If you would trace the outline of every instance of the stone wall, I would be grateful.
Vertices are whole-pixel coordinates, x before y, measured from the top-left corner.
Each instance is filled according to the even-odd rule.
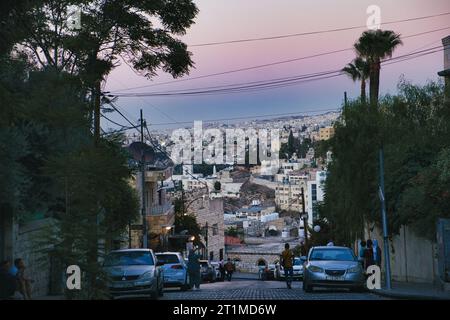
[[[268,264],[273,264],[279,261],[280,256],[279,254],[271,253],[246,252],[235,251],[227,251],[227,258],[230,258],[233,262],[235,260],[236,270],[240,272],[249,272],[253,273],[258,272],[259,268],[258,267],[258,262],[263,262],[267,265]]]
[[[47,219],[29,222],[23,225],[14,224],[13,232],[14,236],[13,244],[13,253],[12,260],[19,258],[23,259],[26,266],[25,275],[35,281],[32,285],[32,296],[36,297],[48,295],[50,293],[51,271],[51,263],[50,258],[47,254],[43,254],[40,250],[45,248],[38,247],[38,243],[35,241],[39,238],[43,228],[51,221]],[[55,271],[52,276],[58,276]],[[62,273],[60,278],[62,281]]]
[[[438,279],[437,260],[437,252],[436,243],[420,237],[416,234],[408,226],[403,226],[400,230],[399,235],[394,236],[390,242],[390,263],[392,280],[398,281],[424,283],[436,283]],[[374,231],[370,233],[370,238],[378,240],[380,248],[384,250],[383,243],[382,231],[374,227]],[[384,259],[382,259],[382,271],[384,274]],[[369,233],[366,231],[366,237],[369,237]],[[382,258],[384,258],[384,252],[382,252]]]
[[[224,234],[225,228],[224,221],[223,198],[209,199],[204,199],[200,197],[200,198],[192,203],[189,211],[194,213],[195,216],[200,227],[204,227],[208,226],[208,260],[212,251],[212,260],[217,262],[220,258],[220,252],[222,251],[225,257],[225,239]]]

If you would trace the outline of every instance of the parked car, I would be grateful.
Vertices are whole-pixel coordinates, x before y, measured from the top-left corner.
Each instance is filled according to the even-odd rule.
[[[294,258],[293,271],[293,279],[301,280],[303,277],[303,272],[304,264],[308,257],[304,256],[300,256],[302,257],[296,257]],[[278,281],[279,280],[285,280],[284,267],[278,264],[277,272],[276,272]]]
[[[215,271],[216,275],[216,280],[219,280],[221,278],[220,267],[220,263],[218,262],[210,262],[210,263],[213,267]]]
[[[125,249],[110,252],[105,258],[103,265],[103,269],[106,273],[108,277],[108,286],[110,294],[112,298],[136,297],[148,297],[154,299],[163,295],[163,277],[162,270],[156,266],[156,257],[151,249]]]
[[[163,271],[164,287],[180,287],[180,289],[184,291],[190,289],[190,281],[189,276],[187,270],[187,265],[181,254],[177,252],[166,252],[162,253],[156,253],[157,261],[157,265],[162,267]]]
[[[205,260],[200,260],[201,273],[201,277],[202,281],[215,282],[216,280],[216,273],[214,268],[209,261]]]
[[[314,287],[335,287],[348,288],[354,290],[361,291],[365,289],[365,278],[363,269],[357,258],[351,249],[346,247],[330,246],[324,247],[314,247],[310,249],[304,269],[303,288],[304,292],[311,292]]]
[[[275,280],[276,278],[276,270],[277,268],[275,264],[270,264],[268,265],[259,267],[259,271],[258,278],[261,280]]]

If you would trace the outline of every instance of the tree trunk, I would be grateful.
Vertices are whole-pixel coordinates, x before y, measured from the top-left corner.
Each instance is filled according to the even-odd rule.
[[[372,108],[376,109],[378,105],[379,88],[380,70],[380,61],[378,60],[370,64],[370,103],[372,107]]]
[[[360,98],[361,96],[361,101],[364,105],[366,102],[366,79],[362,78],[361,81],[361,91]]]

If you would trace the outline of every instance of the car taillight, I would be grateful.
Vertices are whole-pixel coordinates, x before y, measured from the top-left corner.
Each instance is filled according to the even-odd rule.
[[[172,264],[171,269],[183,269],[182,265],[173,265]]]

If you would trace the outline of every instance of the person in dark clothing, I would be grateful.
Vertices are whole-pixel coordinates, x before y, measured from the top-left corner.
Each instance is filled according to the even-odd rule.
[[[199,262],[200,257],[196,252],[195,254],[194,250],[190,250],[188,257],[188,264],[187,264],[189,276],[194,290],[199,290],[200,288],[201,277],[200,274],[200,260]]]
[[[373,250],[374,262],[377,266],[381,267],[381,250],[378,244],[378,240],[374,239],[373,242]]]
[[[222,259],[219,264],[220,277],[220,281],[224,281],[225,279],[225,271],[224,262]]]
[[[0,270],[0,299],[12,299],[17,288],[17,279],[10,272],[11,267],[11,263],[8,261],[4,261],[1,263]]]
[[[231,281],[232,275],[235,270],[235,267],[233,263],[232,263],[230,258],[228,258],[227,262],[224,267],[227,275],[227,280],[230,281]]]
[[[364,251],[364,267],[366,271],[368,267],[375,264],[373,252],[373,243],[371,239],[368,239],[366,242],[366,248]]]

